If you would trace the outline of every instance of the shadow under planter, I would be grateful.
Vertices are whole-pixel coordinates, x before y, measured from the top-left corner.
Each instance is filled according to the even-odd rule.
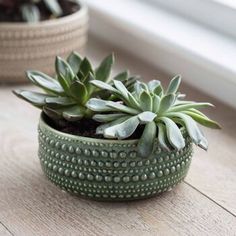
[[[186,142],[185,148],[179,151],[166,152],[160,148],[156,141],[154,153],[150,158],[145,159],[138,156],[137,151],[137,140],[113,140],[97,139],[66,134],[58,131],[48,125],[42,115],[39,124],[39,156],[42,168],[44,172],[50,180],[64,190],[81,196],[104,201],[121,201],[147,198],[171,189],[185,178],[189,168],[193,151],[192,143],[185,130],[181,130]]]
[[[0,82],[26,82],[25,75],[25,71],[29,69],[39,70],[51,75],[54,73],[54,60],[57,55],[63,57],[68,55],[72,51],[82,52],[85,46],[87,40],[88,20],[88,11],[86,6],[80,3],[80,9],[76,12],[70,15],[56,19],[47,20],[36,23],[0,23]]]

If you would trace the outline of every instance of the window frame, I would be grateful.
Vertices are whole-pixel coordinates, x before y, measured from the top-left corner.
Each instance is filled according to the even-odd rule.
[[[212,29],[216,30],[217,32],[225,34],[230,36],[236,38],[235,21],[236,23],[236,7],[233,7],[232,4],[228,4],[221,0],[163,0],[138,0],[147,4],[152,4],[153,6],[160,7],[191,20],[201,24]]]
[[[185,18],[148,4],[143,0],[87,0],[90,12],[90,34],[117,47],[121,48],[138,57],[144,61],[164,71],[170,75],[181,74],[185,82],[226,103],[236,108],[236,69],[235,65],[236,57],[236,41],[230,37],[218,33],[195,22],[190,21]]]

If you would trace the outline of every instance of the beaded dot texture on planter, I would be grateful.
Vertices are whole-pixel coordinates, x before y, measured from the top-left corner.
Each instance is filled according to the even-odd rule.
[[[51,181],[64,190],[85,197],[97,200],[114,201],[119,201],[140,199],[150,197],[162,192],[170,190],[186,176],[191,161],[192,151],[192,143],[185,130],[181,130],[187,144],[182,150],[167,152],[161,149],[156,142],[153,154],[147,159],[137,156],[137,144],[138,140],[129,140],[121,141],[115,140],[95,139],[71,135],[60,132],[48,126],[44,120],[42,114],[39,124],[39,156],[42,168],[44,172]]]

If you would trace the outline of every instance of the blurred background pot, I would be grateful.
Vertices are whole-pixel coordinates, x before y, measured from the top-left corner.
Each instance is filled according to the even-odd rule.
[[[44,116],[41,116],[39,124],[39,156],[42,168],[47,177],[55,184],[64,190],[78,195],[96,200],[109,201],[121,201],[147,198],[172,189],[176,185],[184,179],[187,174],[191,162],[192,152],[193,152],[191,139],[187,135],[184,129],[182,130],[185,138],[186,144],[185,148],[180,151],[175,151],[167,152],[161,149],[156,142],[154,153],[150,158],[142,158],[137,155],[137,144],[138,140],[110,140],[89,138],[67,134],[56,130],[48,125]]]
[[[82,52],[85,46],[87,40],[88,18],[88,11],[86,6],[80,3],[80,10],[70,15],[56,19],[47,20],[36,23],[0,23],[0,82],[26,82],[25,75],[25,71],[29,69],[39,70],[52,75],[54,71],[54,64],[55,56],[65,56],[74,50]]]

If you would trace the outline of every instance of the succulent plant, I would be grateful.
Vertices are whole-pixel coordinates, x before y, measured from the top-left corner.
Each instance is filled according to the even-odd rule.
[[[78,0],[0,0],[0,6],[1,14],[0,21],[8,20],[17,21],[21,20],[29,22],[37,22],[45,18],[56,18],[65,15],[69,14],[79,9],[79,4]],[[75,10],[74,6],[77,6]]]
[[[90,62],[86,57],[82,59],[78,53],[72,52],[66,60],[59,57],[55,59],[56,78],[53,78],[39,71],[27,71],[26,74],[28,79],[36,86],[44,90],[44,93],[22,90],[17,90],[13,91],[18,97],[30,103],[36,107],[41,109],[50,117],[54,120],[63,119],[70,121],[76,121],[81,119],[84,117],[89,118],[94,114],[85,105],[91,97],[96,97],[110,99],[116,99],[116,97],[109,92],[95,87],[90,82],[96,79],[96,81],[107,82],[111,86],[113,82],[110,77],[111,69],[114,62],[114,58],[113,54],[106,57],[94,71]],[[131,92],[137,77],[130,77],[127,70],[116,75],[114,79],[123,81],[127,87]]]
[[[138,142],[138,148],[139,154],[143,157],[147,157],[151,155],[153,150],[154,144],[156,137],[161,147],[169,152],[172,149],[179,150],[185,147],[185,141],[181,129],[185,128],[189,136],[196,145],[206,150],[208,146],[207,140],[197,125],[196,122],[204,126],[217,129],[220,128],[219,124],[209,118],[197,109],[214,106],[209,103],[200,103],[189,101],[180,100],[185,96],[177,92],[182,78],[178,75],[172,79],[166,91],[165,92],[159,80],[153,80],[147,83],[137,81],[132,92],[128,91],[125,85],[120,81],[114,80],[114,86],[110,85],[102,81],[94,80],[90,82],[98,88],[107,90],[116,95],[121,100],[116,102],[97,98],[91,98],[87,103],[88,108],[97,113],[93,117],[94,120],[105,123],[97,128],[96,132],[103,135],[106,138],[110,138],[125,139],[130,137],[141,126],[145,126]]]

